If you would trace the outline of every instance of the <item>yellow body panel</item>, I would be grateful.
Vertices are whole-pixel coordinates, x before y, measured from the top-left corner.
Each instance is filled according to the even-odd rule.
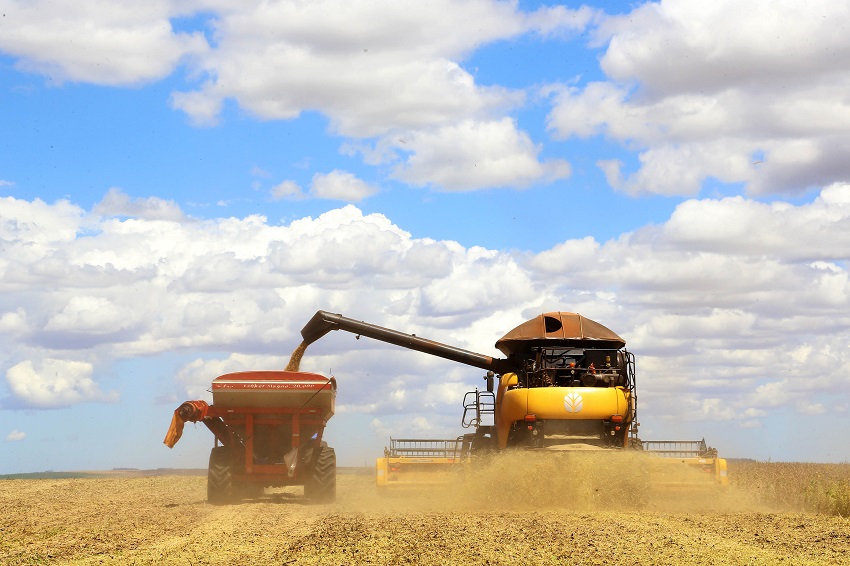
[[[724,486],[728,486],[727,463],[725,459],[721,458],[717,458],[715,464],[716,474],[716,478],[719,483]]]
[[[603,420],[610,419],[612,415],[622,415],[626,426],[631,418],[629,391],[623,387],[567,387],[509,388],[517,383],[517,376],[512,373],[503,376],[500,381],[496,404],[496,412],[495,421],[499,447],[506,448],[508,434],[513,423],[524,419],[526,415],[534,415],[539,420]]]

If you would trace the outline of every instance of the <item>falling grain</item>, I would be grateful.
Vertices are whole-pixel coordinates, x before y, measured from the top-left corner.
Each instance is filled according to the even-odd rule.
[[[284,371],[291,371],[295,372],[299,371],[301,360],[305,351],[307,350],[308,342],[302,341],[299,345],[293,352],[289,362]]]

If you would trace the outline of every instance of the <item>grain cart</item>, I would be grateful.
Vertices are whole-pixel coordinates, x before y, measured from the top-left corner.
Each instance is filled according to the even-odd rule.
[[[635,386],[635,358],[625,347],[625,341],[605,326],[576,313],[554,312],[542,314],[519,325],[496,342],[496,346],[507,358],[496,358],[319,310],[301,331],[306,345],[334,330],[343,330],[486,370],[486,390],[466,393],[461,426],[476,431],[450,440],[394,440],[376,464],[376,480],[379,487],[401,486],[426,480],[425,471],[434,471],[433,478],[446,476],[445,471],[467,462],[477,454],[510,449],[539,449],[555,451],[583,449],[644,449],[637,435],[637,398]],[[689,466],[716,470],[716,483],[726,483],[725,462],[707,449],[663,462],[685,461]]]
[[[180,439],[184,422],[202,422],[213,434],[215,438],[209,461],[207,492],[209,502],[216,504],[233,502],[261,494],[265,487],[303,485],[305,497],[315,502],[329,502],[335,500],[336,480],[336,454],[322,439],[325,425],[334,413],[336,380],[314,373],[291,371],[247,371],[222,375],[212,381],[212,406],[203,401],[187,401],[175,410],[165,444],[171,447]]]

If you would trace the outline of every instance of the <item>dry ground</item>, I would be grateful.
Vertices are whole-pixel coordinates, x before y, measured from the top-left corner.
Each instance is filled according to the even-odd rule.
[[[632,496],[635,485],[626,483],[631,492],[599,489],[612,481],[603,471],[583,475],[600,481],[556,482],[546,467],[511,474],[508,467],[495,469],[463,486],[406,497],[377,495],[370,475],[339,475],[337,503],[326,505],[306,505],[299,488],[270,490],[261,498],[222,508],[205,503],[205,478],[182,476],[0,481],[0,564],[507,564],[846,564],[850,553],[850,520],[841,517],[762,507],[743,492],[692,494]]]

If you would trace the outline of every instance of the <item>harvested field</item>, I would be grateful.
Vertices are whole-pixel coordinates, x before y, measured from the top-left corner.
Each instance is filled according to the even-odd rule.
[[[629,502],[626,493],[598,491],[611,478],[594,474],[602,483],[582,482],[565,492],[566,484],[553,484],[545,469],[510,476],[510,462],[468,485],[404,497],[376,495],[371,475],[340,474],[337,504],[307,505],[298,488],[268,490],[265,496],[228,507],[206,504],[205,477],[179,476],[20,480],[0,480],[0,564],[451,564],[843,564],[850,553],[850,522],[847,518],[788,507],[772,508],[763,493],[732,489],[726,496],[711,492],[702,495],[660,494]],[[500,493],[491,488],[502,480]]]

